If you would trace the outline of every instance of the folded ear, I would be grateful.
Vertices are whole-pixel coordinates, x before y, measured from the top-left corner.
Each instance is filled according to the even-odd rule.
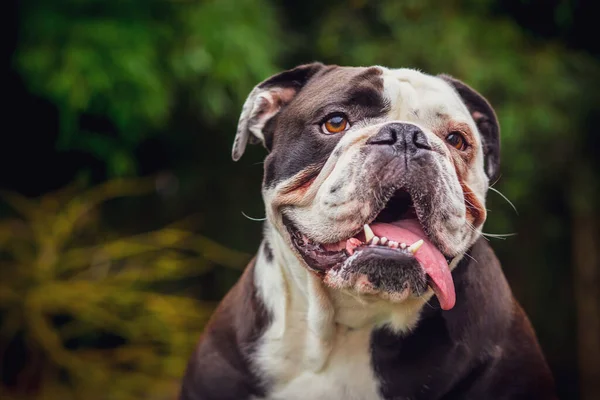
[[[491,182],[497,179],[499,173],[500,159],[500,130],[499,123],[493,109],[487,100],[479,93],[464,83],[448,75],[441,75],[439,76],[452,86],[460,96],[466,105],[480,132],[483,144],[484,162],[485,172]]]
[[[271,77],[256,86],[250,93],[243,106],[232,151],[232,157],[234,161],[239,160],[244,153],[247,143],[261,143],[267,148],[267,142],[263,129],[267,122],[272,118],[285,106],[290,103],[296,95],[314,74],[325,66],[320,63],[313,63],[299,66],[293,69],[282,72]]]

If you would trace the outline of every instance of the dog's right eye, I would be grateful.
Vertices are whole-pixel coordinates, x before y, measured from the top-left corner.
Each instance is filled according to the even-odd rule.
[[[334,134],[339,133],[345,131],[349,129],[350,125],[347,118],[342,114],[335,114],[328,117],[321,125],[321,129],[324,134]]]

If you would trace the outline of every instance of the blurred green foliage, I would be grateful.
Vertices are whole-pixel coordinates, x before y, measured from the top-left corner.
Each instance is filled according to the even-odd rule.
[[[15,62],[32,91],[50,99],[60,110],[60,135],[57,145],[59,149],[78,148],[92,153],[105,162],[111,174],[117,176],[134,174],[137,167],[131,153],[142,141],[165,126],[177,105],[183,103],[207,120],[216,120],[235,109],[256,81],[275,71],[274,58],[279,47],[271,39],[277,37],[278,27],[272,9],[262,0],[228,0],[197,2],[163,1],[66,1],[51,2],[41,0],[26,2],[22,9],[21,38]],[[105,130],[89,130],[81,126],[81,118],[85,115],[106,120]]]
[[[136,176],[140,169],[139,148],[159,137],[167,149],[176,149],[167,162],[180,179],[181,188],[171,200],[126,204],[100,216],[93,207],[108,197],[137,194],[149,189],[151,183],[115,181],[87,191],[71,188],[32,201],[10,193],[4,197],[22,216],[0,222],[0,244],[3,279],[0,283],[2,340],[25,337],[35,371],[20,370],[20,382],[41,382],[33,393],[55,393],[57,398],[82,398],[82,389],[105,398],[140,398],[145,393],[174,392],[174,386],[212,305],[178,295],[191,276],[202,276],[214,294],[223,295],[234,280],[247,257],[222,247],[188,229],[173,226],[123,238],[125,221],[144,226],[163,223],[165,215],[179,217],[181,210],[202,212],[208,235],[232,248],[255,251],[260,239],[260,224],[243,219],[240,209],[258,218],[263,209],[259,195],[262,149],[249,150],[240,167],[230,162],[229,149],[242,102],[252,86],[276,71],[313,60],[348,65],[380,65],[417,68],[431,74],[450,73],[485,94],[496,110],[502,127],[502,177],[494,186],[516,204],[518,216],[499,194],[489,193],[486,233],[518,233],[517,238],[493,243],[515,292],[529,314],[564,393],[575,397],[576,361],[573,237],[589,237],[586,254],[599,245],[598,236],[581,229],[577,221],[597,221],[595,212],[600,196],[597,153],[588,143],[597,143],[594,125],[600,93],[591,89],[600,83],[600,61],[555,42],[536,38],[496,11],[500,2],[489,0],[381,0],[286,1],[252,0],[158,1],[55,1],[31,0],[21,5],[19,43],[12,63],[32,93],[49,101],[58,109],[60,133],[55,145],[58,152],[85,151],[101,161],[107,177]],[[564,4],[555,10],[558,26],[570,24],[570,8]],[[119,345],[106,349],[97,348],[104,335],[120,338]],[[177,282],[174,294],[164,290],[164,282]],[[201,299],[212,297],[195,285]],[[42,370],[43,379],[30,378]]]
[[[3,193],[3,198],[17,212],[17,216],[0,221],[0,266],[2,273],[0,284],[0,314],[2,318],[0,333],[0,357],[6,355],[8,347],[20,341],[26,346],[23,357],[31,363],[21,370],[16,378],[28,391],[39,387],[38,398],[130,399],[167,396],[175,391],[190,351],[197,338],[193,333],[199,331],[213,310],[214,304],[158,289],[156,284],[202,276],[216,264],[238,268],[248,260],[247,256],[227,249],[189,230],[185,221],[157,230],[127,237],[119,237],[99,230],[99,220],[102,214],[98,209],[101,203],[116,197],[138,195],[152,191],[155,182],[147,180],[117,180],[83,191],[75,185],[36,199],[25,198],[15,193]],[[9,391],[1,397],[9,398]],[[15,367],[4,363],[4,368]]]

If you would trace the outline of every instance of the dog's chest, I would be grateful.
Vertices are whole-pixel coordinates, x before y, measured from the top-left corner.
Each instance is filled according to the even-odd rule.
[[[311,340],[305,324],[298,323],[296,327],[288,326],[287,332],[280,338],[274,337],[273,332],[266,332],[258,352],[259,356],[258,361],[260,369],[266,372],[269,389],[266,399],[342,399],[379,399],[378,384],[371,363],[370,340],[371,329],[351,330],[339,327],[329,343],[332,347],[326,362],[321,369],[315,371],[314,363],[309,359],[315,355],[311,351]]]

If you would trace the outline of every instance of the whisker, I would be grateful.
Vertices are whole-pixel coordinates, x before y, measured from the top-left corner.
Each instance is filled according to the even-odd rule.
[[[257,221],[259,222],[266,221],[267,218],[266,217],[262,218],[254,218],[249,216],[242,211],[241,210],[241,214],[246,218],[252,221]]]
[[[469,208],[477,210],[477,207],[469,201],[465,199],[465,201],[464,199],[465,203],[469,206]]]
[[[431,308],[432,309],[434,309],[434,306],[430,304],[430,302],[433,297],[431,299],[425,302],[425,305]]]
[[[512,202],[503,194],[498,190],[490,186],[489,189],[495,192],[501,196],[505,201],[509,203],[509,204],[513,209],[518,216],[519,214],[516,208]]]
[[[482,237],[483,237],[487,240],[489,241],[488,237],[495,239],[502,240],[506,240],[506,238],[504,237],[493,237],[487,236],[483,234],[482,233]]]
[[[465,254],[463,255],[468,257],[476,263],[478,263],[478,261],[473,257],[467,253],[463,253]]]
[[[466,221],[466,223],[467,227],[471,229],[474,233],[479,233],[475,227],[468,221]],[[487,241],[489,241],[489,239],[483,235],[482,237]]]
[[[497,183],[499,182],[502,176],[503,175],[499,175],[497,179],[492,183],[488,186],[492,187]]]
[[[482,235],[485,237],[488,237],[501,240],[505,240],[508,237],[516,236],[517,234],[518,233],[499,234],[487,233],[483,233],[482,231]]]
[[[343,290],[344,293],[351,297],[358,302],[361,306],[365,306],[367,305],[367,301],[364,299],[358,294],[352,293],[352,291],[348,290]]]

